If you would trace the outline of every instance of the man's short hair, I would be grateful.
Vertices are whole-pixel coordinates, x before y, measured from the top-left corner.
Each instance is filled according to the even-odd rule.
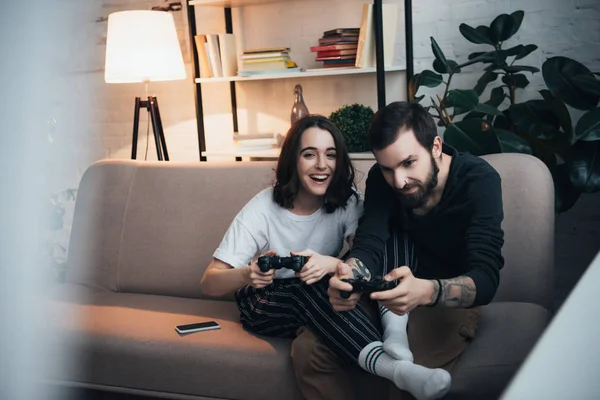
[[[412,129],[418,142],[428,150],[432,150],[434,140],[437,135],[437,128],[433,118],[420,104],[398,101],[389,104],[375,113],[370,125],[368,135],[369,145],[372,150],[380,150],[385,148],[396,141],[401,132]]]

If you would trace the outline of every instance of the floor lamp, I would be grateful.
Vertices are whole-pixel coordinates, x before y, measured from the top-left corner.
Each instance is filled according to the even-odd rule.
[[[185,68],[173,17],[170,13],[161,11],[132,10],[109,14],[108,22],[105,70],[105,83],[143,83],[146,91],[146,101],[136,96],[134,106],[134,116],[131,158],[136,160],[140,109],[145,108],[148,112],[152,124],[158,160],[169,161],[168,153],[157,100],[156,96],[148,96],[148,84],[152,82],[185,79],[186,75]]]

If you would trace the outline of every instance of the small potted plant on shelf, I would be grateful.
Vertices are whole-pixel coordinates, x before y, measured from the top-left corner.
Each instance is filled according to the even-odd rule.
[[[346,105],[335,111],[328,118],[339,128],[345,139],[349,152],[365,152],[369,151],[367,136],[369,125],[374,114],[374,112],[370,107],[354,103],[356,104]]]

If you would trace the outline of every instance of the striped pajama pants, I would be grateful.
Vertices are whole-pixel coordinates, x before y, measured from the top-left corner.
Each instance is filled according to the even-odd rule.
[[[242,287],[234,294],[241,314],[240,320],[245,329],[256,334],[277,337],[295,337],[299,327],[304,326],[308,328],[338,354],[348,360],[356,362],[362,349],[372,342],[382,341],[381,328],[373,324],[360,304],[350,311],[338,312],[333,309],[327,293],[329,276],[325,276],[321,281],[308,286],[298,278],[276,279],[267,287],[259,289],[249,286]],[[416,268],[416,260],[414,254],[414,247],[406,234],[392,232],[388,241],[384,257],[384,273],[398,266],[407,265]]]

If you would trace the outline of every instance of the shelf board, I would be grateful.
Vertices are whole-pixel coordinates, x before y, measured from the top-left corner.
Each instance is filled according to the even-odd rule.
[[[241,157],[264,158],[271,158],[275,159],[279,156],[280,148],[271,148],[273,149],[259,150],[252,150],[236,149],[217,151],[203,151],[201,156],[226,157]],[[365,152],[363,153],[350,153],[350,158],[356,160],[374,160],[374,155],[370,152]]]
[[[190,0],[188,4],[195,6],[211,6],[228,7],[230,8],[256,5],[272,3],[281,3],[283,0]],[[296,1],[301,1],[299,0],[293,0]]]
[[[376,73],[376,67],[361,68],[349,67],[343,68],[329,68],[309,69],[303,72],[283,73],[277,73],[266,75],[261,75],[249,77],[233,76],[229,77],[209,78],[196,78],[194,82],[198,83],[222,82],[243,81],[256,81],[278,79],[301,78],[324,76],[333,76],[357,74]],[[392,66],[384,68],[386,72],[401,71],[405,71],[405,66]]]

